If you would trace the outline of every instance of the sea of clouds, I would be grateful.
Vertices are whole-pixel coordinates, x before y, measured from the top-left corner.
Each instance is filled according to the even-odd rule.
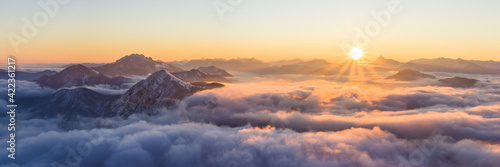
[[[464,89],[433,85],[435,81],[415,84],[380,80],[371,82],[341,83],[325,80],[313,80],[293,81],[278,79],[229,84],[224,88],[200,92],[180,101],[173,107],[158,109],[158,115],[135,114],[126,119],[117,117],[73,120],[69,122],[62,118],[17,120],[17,158],[13,161],[6,156],[0,157],[0,166],[108,166],[112,167],[143,166],[328,166],[500,166],[500,80],[490,77],[473,88]],[[31,95],[50,93],[54,90],[38,88],[27,90]],[[100,86],[93,89],[102,93],[117,94],[124,90],[110,90]],[[0,140],[7,141],[8,132],[4,129],[0,134]],[[1,117],[0,123],[3,127],[8,121],[6,117]],[[381,86],[387,84],[398,85],[393,87]],[[0,145],[5,149],[6,145],[3,141]]]

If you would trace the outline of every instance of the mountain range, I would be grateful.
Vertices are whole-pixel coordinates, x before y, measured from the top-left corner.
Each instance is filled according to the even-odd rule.
[[[426,59],[417,59],[409,61],[405,63],[400,62],[395,60],[384,58],[383,56],[379,56],[376,60],[371,63],[372,65],[379,66],[376,68],[382,68],[382,70],[388,70],[388,67],[395,67],[400,70],[411,69],[411,70],[427,72],[443,72],[454,73],[477,74],[500,74],[500,62],[492,61],[493,60],[487,61],[470,60],[458,59],[442,58]]]
[[[228,59],[230,60],[222,59],[198,59],[186,61],[184,61],[168,62],[178,67],[185,69],[195,69],[200,67],[211,66],[215,66],[219,68],[221,68],[232,71],[247,71],[264,68],[268,67],[270,66],[266,63],[260,60],[258,60],[254,58],[239,58],[235,59]]]
[[[110,78],[93,69],[84,66],[79,64],[80,65],[75,65],[68,67],[60,72],[52,75],[45,75],[33,81],[43,87],[48,87],[56,89],[67,87],[84,86],[102,85],[120,86],[131,81],[130,79],[119,77]]]
[[[189,82],[196,82],[211,81],[224,82],[228,82],[228,80],[222,76],[217,74],[212,75],[201,71],[202,70],[197,69],[193,69],[189,71],[176,72],[172,73],[175,76],[179,78],[184,81]]]
[[[206,67],[200,67],[196,69],[207,74],[212,75],[216,75],[224,77],[233,77],[232,75],[225,70],[223,69],[218,68],[214,66],[210,66]]]
[[[61,68],[65,68],[76,65],[80,64],[90,68],[102,66],[107,64],[105,63],[74,63],[72,64],[68,64],[61,66]]]
[[[403,64],[403,63],[400,62],[392,59],[386,59],[385,57],[381,56],[380,56],[370,64],[382,66],[399,66]]]
[[[115,62],[90,68],[80,64],[68,66],[60,72],[48,71],[33,74],[33,78],[37,75],[44,75],[33,81],[44,87],[59,89],[54,93],[46,96],[29,99],[34,104],[26,105],[42,117],[52,117],[56,115],[61,115],[67,118],[78,116],[90,117],[115,116],[127,117],[135,113],[155,114],[159,109],[175,105],[177,101],[203,90],[223,87],[224,84],[203,82],[207,81],[226,82],[225,77],[233,76],[225,70],[212,65],[216,64],[228,67],[234,70],[253,69],[248,71],[260,74],[300,74],[309,75],[313,74],[324,75],[334,75],[343,66],[319,59],[309,61],[297,60],[275,62],[275,66],[253,59],[234,59],[230,60],[206,59],[182,62],[182,68],[195,67],[188,71],[183,70],[172,63],[167,63],[138,54],[133,54],[123,57]],[[444,58],[432,59],[419,59],[404,63],[385,58],[380,56],[372,65],[388,66],[413,67],[407,69],[403,69],[395,75],[386,78],[391,79],[409,81],[424,78],[436,78],[431,75],[419,72],[414,69],[420,69],[424,71],[466,73],[481,73],[495,71],[498,62],[488,61],[471,61],[459,59],[448,59]],[[69,87],[88,86],[104,84],[114,86],[119,86],[133,81],[121,76],[146,75],[152,74],[146,78],[138,82],[121,95],[108,95],[86,88],[67,88]],[[473,79],[456,77],[438,80],[443,86],[464,87],[471,87],[479,81]],[[243,67],[230,66],[231,61]]]
[[[156,61],[142,55],[128,55],[113,63],[93,68],[90,68],[80,64],[68,66],[63,70],[57,73],[50,75],[45,75],[33,81],[43,87],[48,87],[59,90],[48,96],[29,100],[35,103],[32,105],[26,105],[39,117],[52,117],[59,115],[69,119],[82,116],[85,117],[95,117],[120,116],[127,117],[135,113],[145,112],[149,114],[153,114],[155,110],[159,108],[172,106],[175,102],[202,90],[222,87],[225,85],[217,83],[200,82],[203,81],[228,81],[222,76],[231,76],[227,71],[218,68],[214,66],[202,67],[188,71],[184,71],[174,66],[163,66],[167,63]],[[111,95],[103,94],[87,88],[70,88],[68,87],[88,86],[104,84],[106,85],[117,86],[132,82],[131,79],[119,76],[142,75],[154,69],[150,68],[153,63],[158,70],[167,67],[177,72],[172,73],[162,70],[156,71],[144,80],[138,82],[122,95]],[[128,71],[140,66],[128,66],[133,62],[138,62],[144,65],[148,69],[136,73]],[[112,69],[126,69],[118,73],[110,71]],[[103,75],[104,71],[108,75]]]
[[[94,69],[108,76],[117,76],[146,75],[161,70],[165,70],[171,72],[183,72],[185,70],[197,69],[210,75],[219,75],[225,77],[230,77],[226,70],[252,72],[258,74],[276,75],[277,74],[298,74],[333,75],[337,74],[342,65],[338,63],[334,64],[320,59],[305,61],[301,59],[295,59],[278,61],[266,63],[262,61],[253,58],[247,59],[240,58],[236,59],[201,59],[165,62],[153,59],[140,54],[134,54],[123,57],[115,62],[104,65],[92,64]],[[377,71],[398,70],[411,69],[416,71],[431,72],[446,72],[457,73],[480,74],[500,74],[500,62],[442,58],[430,59],[415,59],[405,63],[380,56],[371,63]]]
[[[68,88],[60,89],[48,96],[40,97],[37,99],[28,99],[35,104],[26,105],[36,117],[48,118],[57,116],[61,116],[68,120],[79,117],[92,117],[90,118],[116,116],[127,117],[132,114],[139,113],[155,114],[155,110],[172,106],[178,101],[199,91],[223,87],[223,84],[215,83],[200,82],[188,83],[178,78],[165,70],[161,70],[152,74],[147,78],[137,83],[126,92],[120,95],[112,95],[100,93],[87,88]],[[76,68],[81,65],[75,65]]]
[[[178,68],[171,64],[160,61],[155,61],[151,58],[138,54],[134,54],[123,57],[115,62],[91,68],[85,66],[81,64],[73,65],[66,67],[65,69],[58,73],[41,77],[34,81],[43,87],[49,87],[55,89],[67,87],[103,85],[119,86],[133,81],[123,76],[142,76],[159,71],[164,70],[171,72],[177,77],[186,82],[202,82],[206,81],[229,82],[225,77],[233,76],[226,71],[215,66],[201,67],[187,71]]]
[[[411,69],[419,71],[436,72],[464,73],[473,74],[500,74],[500,71],[491,69],[477,64],[476,63],[483,61],[476,61],[476,62],[460,59],[438,58],[435,59],[418,59],[410,61],[401,66],[400,69]]]
[[[470,60],[468,61],[472,61],[471,62],[476,64],[487,68],[492,69],[500,70],[500,62],[492,61],[493,60],[487,61],[482,61],[474,60]]]
[[[330,63],[323,59],[313,59],[315,60],[305,61],[293,62],[292,64],[288,64],[279,66],[273,66],[265,68],[254,70],[252,72],[262,75],[272,75],[293,74],[300,74],[305,75],[309,74],[318,75],[331,75],[336,74],[334,69],[332,68],[338,69],[338,65],[331,63]]]

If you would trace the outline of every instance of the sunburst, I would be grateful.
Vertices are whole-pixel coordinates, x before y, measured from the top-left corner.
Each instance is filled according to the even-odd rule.
[[[337,75],[336,80],[339,80],[342,75],[348,74],[348,79],[350,80],[354,78],[355,79],[363,79],[365,76],[366,72],[371,72],[375,73],[375,70],[367,64],[365,57],[366,57],[370,57],[367,55],[365,56],[365,52],[361,48],[357,47],[353,47],[349,52],[350,53],[345,53],[346,57],[346,61],[344,65],[340,69]]]

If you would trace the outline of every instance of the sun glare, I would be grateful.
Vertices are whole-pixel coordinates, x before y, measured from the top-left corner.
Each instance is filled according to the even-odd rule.
[[[360,59],[363,55],[363,50],[357,47],[355,47],[351,49],[350,53],[351,59],[352,57],[355,61],[356,60]]]
[[[366,65],[367,62],[363,59],[364,54],[363,50],[361,48],[357,47],[353,47],[349,52],[349,56],[346,56],[347,61],[345,61],[345,63],[340,69],[336,78],[334,79],[339,80],[340,80],[342,76],[347,81],[351,80],[354,81],[357,79],[362,79],[364,78],[366,74],[374,74],[377,72],[370,66]]]

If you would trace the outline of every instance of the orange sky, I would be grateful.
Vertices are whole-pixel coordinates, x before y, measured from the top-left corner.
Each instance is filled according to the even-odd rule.
[[[211,2],[156,2],[149,4],[131,1],[87,2],[71,2],[60,6],[60,10],[54,16],[49,18],[47,24],[38,28],[38,32],[24,44],[20,45],[17,53],[6,34],[12,33],[22,35],[23,18],[32,19],[33,15],[43,10],[36,2],[23,0],[18,2],[0,2],[5,9],[0,17],[6,24],[0,31],[6,37],[0,39],[0,45],[5,55],[15,55],[21,63],[65,63],[88,62],[111,62],[128,54],[137,53],[166,61],[203,58],[225,58],[252,57],[266,61],[297,58],[309,59],[318,58],[336,61],[345,56],[345,52],[340,48],[342,42],[352,44],[353,39],[358,35],[357,28],[365,32],[364,28],[374,22],[380,24],[372,13],[386,12],[391,1],[379,1],[375,2],[367,0],[327,2],[316,0],[306,2],[297,0],[249,1],[237,6],[233,6],[233,11],[224,13],[224,21],[220,20]],[[375,58],[380,55],[402,61],[406,61],[418,58],[431,58],[442,57],[485,60],[500,60],[498,48],[500,44],[500,23],[496,20],[499,15],[500,2],[486,1],[480,4],[470,1],[459,3],[425,0],[417,4],[404,1],[399,3],[400,12],[391,14],[389,25],[380,28],[379,33],[371,38],[363,47],[366,57]]]

